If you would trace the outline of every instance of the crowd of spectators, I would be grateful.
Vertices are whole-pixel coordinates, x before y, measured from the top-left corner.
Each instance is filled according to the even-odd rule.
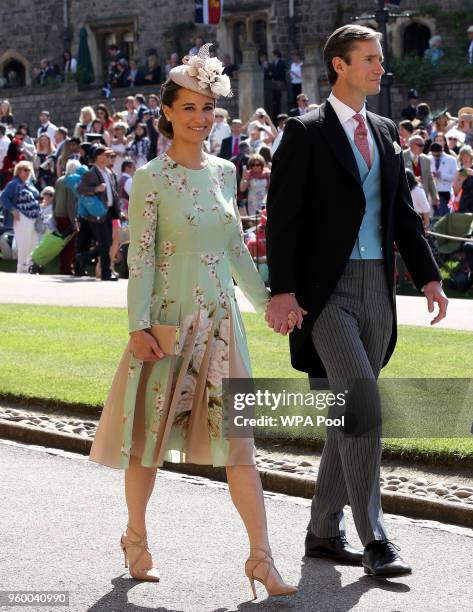
[[[27,124],[16,124],[11,104],[5,99],[0,105],[0,208],[1,215],[0,234],[11,231],[17,250],[17,272],[28,272],[31,268],[31,253],[48,231],[56,231],[62,236],[73,235],[71,239],[60,255],[60,273],[79,276],[88,273],[89,265],[94,259],[98,262],[95,273],[103,280],[114,280],[118,278],[114,268],[120,242],[127,219],[127,209],[132,177],[135,170],[166,150],[171,142],[158,133],[159,97],[152,93],[147,98],[138,94],[127,98],[124,110],[115,113],[104,103],[82,108],[72,133],[65,127],[55,125],[47,110],[42,110],[38,116],[39,126],[33,136]],[[80,214],[80,195],[99,195],[109,211],[106,221],[98,221]],[[82,173],[81,181],[73,179]]]
[[[97,270],[103,280],[115,279],[114,264],[121,225],[126,222],[127,199],[134,170],[165,151],[171,143],[157,129],[160,101],[157,95],[136,94],[126,97],[123,110],[116,112],[106,103],[83,107],[71,135],[66,127],[56,127],[46,110],[40,112],[38,130],[33,138],[27,124],[16,124],[13,110],[7,99],[0,102],[0,183],[5,228],[15,228],[18,249],[23,255],[18,260],[18,272],[27,271],[30,263],[28,254],[47,229],[55,228],[62,233],[72,230],[78,233],[61,255],[61,274],[86,274],[90,245],[95,243],[95,253],[101,265]],[[287,66],[276,48],[270,61],[262,54],[259,63],[272,92],[269,106],[257,108],[248,121],[244,122],[238,117],[230,117],[227,109],[216,107],[213,128],[205,144],[209,153],[231,160],[237,169],[237,201],[245,227],[251,228],[247,235],[250,251],[254,246],[264,257],[265,206],[271,172],[271,160],[281,140],[285,124],[289,118],[303,115],[317,107],[302,90],[302,58],[297,49],[291,52]],[[453,116],[445,109],[433,112],[427,103],[420,101],[415,89],[408,92],[408,104],[403,110],[399,128],[404,159],[414,206],[428,229],[437,218],[456,212],[473,212],[473,108],[463,107]],[[143,65],[126,56],[115,44],[108,48],[108,82],[114,88],[160,83],[179,61],[177,53],[171,54],[162,70],[155,49],[150,50]],[[73,190],[67,176],[76,174],[79,167],[96,168],[96,179],[104,188],[106,203],[115,214],[108,225],[97,228],[92,222],[80,218],[77,205],[80,189]],[[45,59],[37,76],[38,83],[44,82],[55,68]],[[238,78],[238,67],[227,54],[224,58],[225,72],[233,78]],[[64,73],[77,71],[77,61],[67,51],[64,55]],[[441,60],[439,37],[430,45],[432,62]],[[282,97],[289,84],[288,113],[281,112]],[[198,37],[188,54],[196,53],[204,42]],[[473,48],[473,28],[469,28],[470,54]],[[12,204],[11,196],[22,201],[19,209]],[[15,189],[7,187],[14,180]],[[21,218],[24,228],[17,223]]]

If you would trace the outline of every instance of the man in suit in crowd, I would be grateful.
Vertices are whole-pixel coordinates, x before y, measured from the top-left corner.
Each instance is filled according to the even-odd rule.
[[[244,170],[248,167],[249,157],[251,152],[247,141],[243,140],[239,145],[238,155],[230,157],[230,161],[236,166],[237,193],[237,197],[238,205],[240,206],[241,201],[246,199],[247,193],[241,193],[239,188],[242,177]]]
[[[246,139],[246,135],[242,134],[242,129],[243,125],[241,119],[236,118],[231,121],[231,136],[223,139],[221,145],[220,152],[218,156],[228,160],[232,157],[236,157],[239,153],[239,143]]]
[[[298,105],[294,108],[290,109],[289,114],[290,117],[301,116],[305,114],[309,111],[309,98],[303,93],[299,93],[296,99]]]
[[[417,106],[419,98],[417,91],[415,89],[411,89],[408,93],[408,106],[401,111],[401,117],[407,120],[412,121],[416,118],[417,114]]]
[[[426,194],[430,199],[432,206],[437,209],[440,203],[439,196],[432,173],[430,157],[423,153],[425,145],[424,139],[419,135],[413,135],[408,142],[409,148],[403,152],[405,167],[413,171],[414,175],[419,179],[421,179],[424,190]]]
[[[439,271],[426,240],[420,216],[414,211],[406,179],[398,132],[393,122],[366,110],[366,96],[378,94],[383,73],[381,34],[360,25],[347,25],[335,31],[325,44],[324,59],[332,91],[326,103],[304,116],[289,119],[280,145],[274,157],[267,203],[267,252],[271,298],[266,315],[269,326],[281,334],[288,333],[288,317],[292,311],[298,319],[290,338],[292,367],[307,372],[312,379],[326,379],[332,391],[343,393],[346,406],[334,405],[328,416],[347,416],[344,427],[328,427],[305,543],[307,556],[320,556],[363,565],[366,573],[378,575],[400,575],[412,571],[389,539],[383,520],[379,480],[381,456],[381,409],[376,380],[382,367],[386,365],[396,344],[396,319],[394,273],[394,246],[395,242],[418,289],[424,292],[430,313],[438,302],[439,312],[431,323],[438,323],[445,315],[448,302],[442,290]],[[346,540],[343,507],[349,503],[364,552],[355,550]]]
[[[447,155],[444,151],[442,145],[435,141],[431,146],[430,152],[431,169],[440,201],[440,206],[436,212],[437,216],[444,216],[450,212],[448,205],[450,200],[453,181],[457,171],[457,159],[452,155]]]
[[[78,238],[75,272],[78,276],[83,275],[85,266],[90,258],[89,246],[92,240],[96,240],[96,251],[100,258],[101,270],[101,281],[117,281],[119,277],[111,272],[110,248],[112,243],[112,219],[121,219],[120,202],[116,177],[108,168],[108,158],[113,154],[113,150],[99,144],[92,147],[91,154],[94,164],[91,169],[84,174],[78,186],[78,191],[81,195],[88,196],[97,195],[107,207],[106,219],[100,220],[90,217],[80,219],[80,228]]]
[[[285,63],[282,59],[282,55],[279,49],[273,49],[272,56],[273,60],[269,65],[267,73],[271,81],[272,111],[272,116],[273,120],[281,111],[282,94],[286,87],[286,67]]]

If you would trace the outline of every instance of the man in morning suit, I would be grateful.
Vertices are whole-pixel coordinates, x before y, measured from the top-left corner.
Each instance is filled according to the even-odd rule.
[[[337,29],[329,38],[324,49],[324,59],[332,91],[327,101],[314,111],[288,121],[282,141],[274,156],[267,205],[267,255],[272,298],[265,313],[269,326],[285,336],[289,312],[297,314],[297,326],[290,335],[292,367],[307,372],[312,379],[327,379],[332,390],[346,390],[345,427],[328,427],[305,543],[306,556],[321,556],[363,565],[366,573],[380,575],[399,575],[411,572],[388,537],[383,521],[379,480],[381,453],[381,409],[376,381],[381,368],[387,364],[396,344],[396,323],[394,269],[394,242],[399,250],[418,289],[424,292],[431,313],[436,301],[440,309],[432,324],[444,318],[448,301],[443,293],[438,269],[424,235],[421,219],[413,209],[396,127],[392,121],[366,111],[365,97],[378,93],[384,69],[380,34],[366,27],[351,25]],[[343,510],[349,503],[364,552],[357,551],[346,540]]]
[[[222,142],[219,155],[217,156],[228,160],[235,156],[239,155],[239,144],[247,138],[242,132],[243,125],[241,119],[236,118],[231,121],[231,136],[223,139]]]

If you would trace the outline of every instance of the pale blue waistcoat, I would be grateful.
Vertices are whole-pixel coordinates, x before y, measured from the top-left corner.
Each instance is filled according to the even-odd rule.
[[[370,170],[352,139],[348,138],[356,160],[361,180],[366,203],[366,210],[360,227],[358,236],[351,254],[350,259],[380,259],[384,258],[382,246],[381,215],[381,171],[380,158],[375,139],[371,133],[373,143],[374,157]]]

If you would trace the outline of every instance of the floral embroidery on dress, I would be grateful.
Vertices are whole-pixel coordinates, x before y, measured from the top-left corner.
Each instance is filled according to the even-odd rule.
[[[195,298],[195,303],[200,306],[204,306],[205,300],[204,294],[202,289],[197,285],[192,289],[192,293]]]
[[[174,244],[170,241],[168,240],[163,242],[163,255],[169,257],[175,254],[176,248]]]
[[[165,404],[165,395],[162,390],[162,385],[159,381],[153,386],[154,400],[154,405],[155,409],[153,414],[153,418],[151,426],[151,432],[157,432],[164,412]]]
[[[125,457],[127,457],[130,455],[131,449],[131,445],[129,444],[127,445],[123,444],[121,448],[121,455]]]
[[[145,200],[146,204],[141,215],[149,222],[149,226],[142,230],[134,255],[129,258],[129,274],[131,278],[143,278],[143,268],[154,268],[155,262],[154,244],[157,225],[157,207],[159,204],[159,196],[157,192],[149,192],[146,196]]]

